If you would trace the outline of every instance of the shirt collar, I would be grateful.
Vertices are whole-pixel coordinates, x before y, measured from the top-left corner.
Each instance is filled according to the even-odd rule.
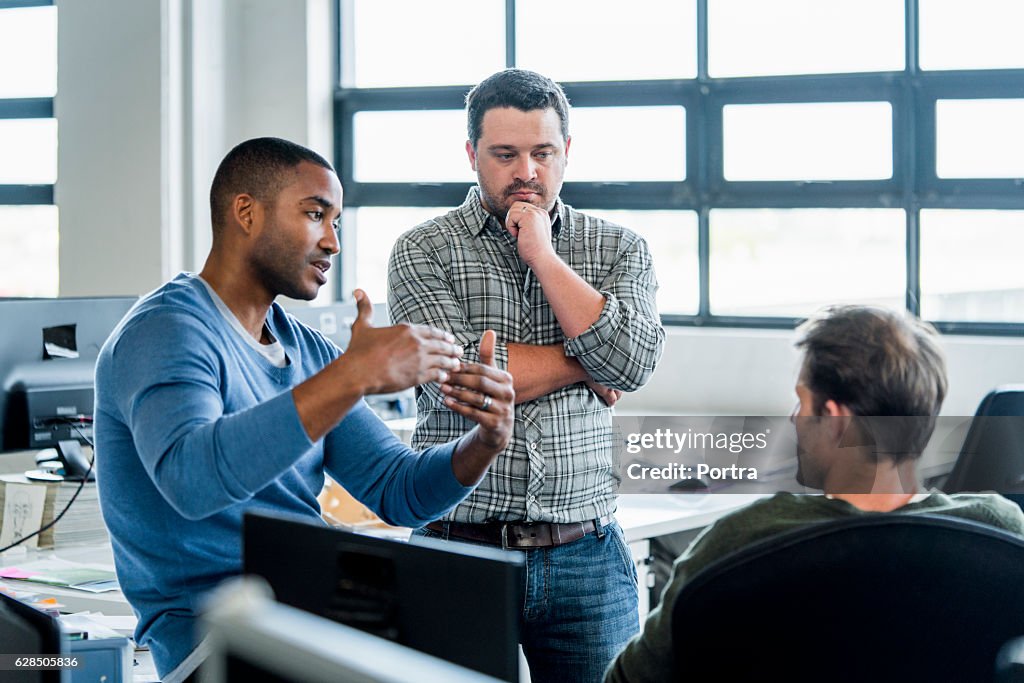
[[[475,237],[488,228],[495,232],[499,233],[505,229],[498,219],[484,208],[480,196],[480,186],[472,186],[469,191],[465,201],[461,208],[463,214],[467,219],[466,224],[471,234]],[[552,221],[552,235],[556,240],[559,236],[562,226],[566,221],[567,209],[560,197],[556,199],[554,210],[554,217]]]

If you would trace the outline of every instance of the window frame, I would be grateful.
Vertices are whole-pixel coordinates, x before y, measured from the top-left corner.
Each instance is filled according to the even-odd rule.
[[[0,184],[0,205],[54,205],[54,184]],[[23,119],[54,118],[54,109],[53,98],[0,98],[0,119]],[[0,0],[0,12],[10,9],[53,6],[53,0]]]
[[[675,105],[686,108],[686,179],[681,181],[565,182],[561,197],[574,206],[597,209],[696,211],[698,218],[699,307],[696,315],[663,314],[666,326],[793,329],[803,318],[714,315],[709,308],[710,210],[723,208],[902,208],[906,218],[906,309],[920,314],[920,210],[933,208],[1024,210],[1024,179],[939,179],[936,173],[936,103],[938,99],[1024,98],[1024,69],[921,71],[918,65],[918,0],[904,0],[904,70],[884,72],[714,78],[708,76],[708,0],[696,0],[697,77],[689,79],[582,82],[561,83],[574,107],[594,107]],[[879,180],[804,181],[727,181],[723,171],[723,106],[735,104],[866,102],[887,101],[892,109],[893,177]],[[352,88],[341,85],[351,81],[351,55],[345,33],[352,30],[353,0],[337,0],[334,127],[335,161],[344,190],[346,209],[375,206],[459,206],[472,183],[371,183],[354,181],[353,117],[359,111],[407,111],[421,109],[463,109],[468,85],[386,88]],[[1011,336],[1024,335],[1024,323],[1008,323],[931,320],[942,333]],[[515,0],[505,0],[506,67],[515,66]],[[335,291],[343,292],[344,267],[336,273]],[[609,199],[609,186],[618,190],[616,200]]]

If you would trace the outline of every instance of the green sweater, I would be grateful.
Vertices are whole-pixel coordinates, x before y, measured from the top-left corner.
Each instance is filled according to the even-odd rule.
[[[675,562],[671,579],[663,592],[660,605],[651,611],[641,633],[632,639],[613,662],[605,675],[605,683],[660,681],[671,681],[673,662],[671,608],[679,592],[694,575],[714,561],[760,540],[815,523],[881,514],[931,514],[961,518],[983,523],[1024,535],[1024,514],[1017,505],[996,494],[954,494],[932,493],[923,499],[906,505],[890,513],[864,511],[845,501],[817,495],[799,495],[779,493],[726,516],[704,530]]]

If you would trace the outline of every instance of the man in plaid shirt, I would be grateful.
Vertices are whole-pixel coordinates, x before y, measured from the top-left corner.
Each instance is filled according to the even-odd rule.
[[[497,331],[496,362],[513,376],[517,404],[514,436],[476,490],[444,519],[426,526],[419,534],[524,550],[528,560],[522,641],[533,681],[597,681],[615,654],[638,629],[636,570],[614,517],[617,481],[613,466],[611,408],[623,392],[636,390],[648,381],[663,351],[664,335],[655,306],[656,280],[646,241],[626,228],[577,212],[558,199],[571,141],[568,131],[568,103],[560,86],[537,73],[509,68],[488,78],[467,94],[468,158],[479,179],[461,207],[408,231],[396,242],[389,263],[389,309],[394,320],[433,325],[451,332],[464,348],[464,360],[474,362],[482,333],[488,328]],[[473,424],[447,407],[459,402],[488,407],[482,394],[445,384],[417,387],[418,415],[413,444],[419,447],[446,442],[470,430]]]

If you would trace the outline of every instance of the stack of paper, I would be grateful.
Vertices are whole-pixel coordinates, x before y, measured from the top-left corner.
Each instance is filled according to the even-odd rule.
[[[75,544],[94,544],[107,542],[109,537],[101,517],[96,483],[89,481],[58,523],[38,536],[38,548],[64,547]],[[20,474],[0,475],[0,515],[4,515],[6,491],[18,492],[19,500],[24,501],[26,488],[32,486],[37,493],[33,500],[38,500],[38,496],[42,496],[42,517],[34,516],[32,523],[21,523],[19,527],[30,527],[29,532],[51,522],[66,507],[79,486],[81,482],[39,482],[31,480]],[[3,524],[5,529],[13,523],[13,515],[8,514]]]
[[[73,544],[95,544],[109,541],[108,533],[103,522],[100,510],[96,482],[87,482],[67,512],[54,527],[53,546],[59,548]],[[65,508],[79,486],[80,482],[64,482],[55,486],[56,490],[53,507],[53,514],[57,514]]]

